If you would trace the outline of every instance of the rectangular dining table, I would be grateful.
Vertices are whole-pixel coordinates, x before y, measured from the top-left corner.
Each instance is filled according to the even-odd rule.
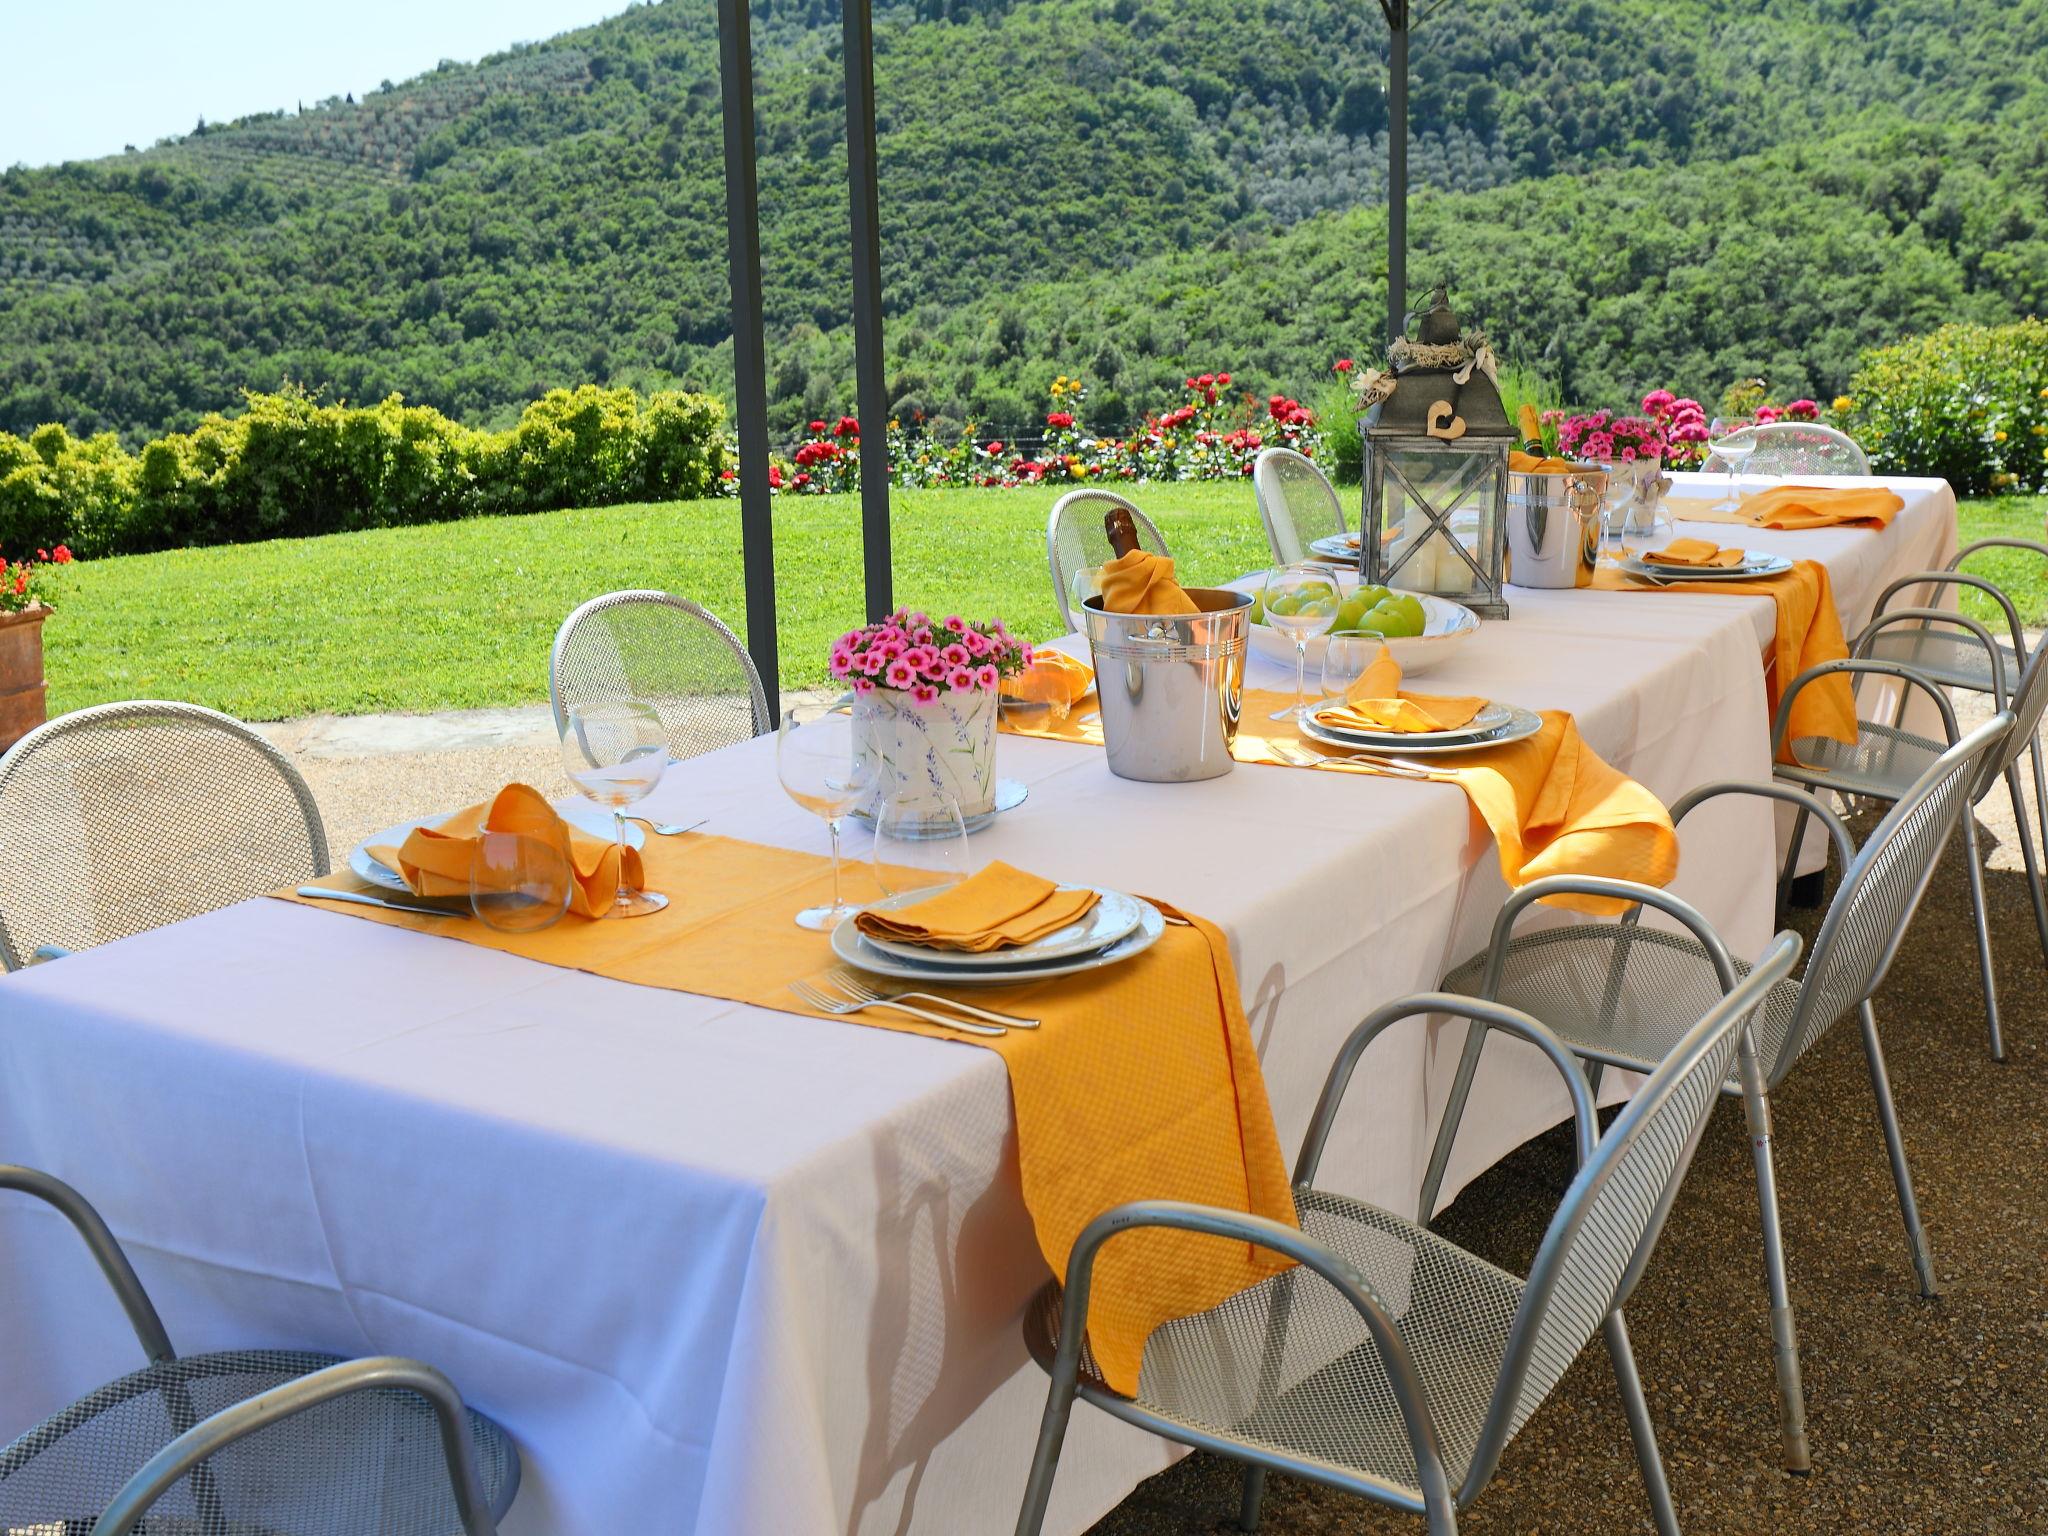
[[[82,1188],[124,1241],[181,1351],[277,1345],[433,1361],[517,1437],[527,1472],[508,1532],[990,1533],[1013,1522],[1046,1385],[1021,1344],[1020,1313],[1047,1276],[1022,1203],[1006,1075],[996,1054],[969,1046],[633,985],[282,901],[259,899],[0,979],[0,1160],[44,1167]],[[1169,899],[1228,932],[1284,1149],[1291,1157],[1337,1045],[1371,1006],[1423,988],[1482,945],[1505,893],[1486,829],[1452,786],[1249,765],[1202,784],[1146,785],[1112,777],[1098,748],[1004,736],[997,767],[1030,795],[973,840],[976,856]],[[1774,606],[1759,598],[1511,589],[1512,619],[1485,625],[1426,685],[1574,712],[1590,745],[1668,802],[1703,780],[1769,776],[1762,667]],[[0,1440],[141,1361],[114,1303],[53,1215],[0,1195]],[[1463,1028],[1419,1021],[1382,1039],[1365,1060],[1323,1167],[1330,1185],[1411,1214]],[[1738,799],[1687,818],[1675,891],[1704,910],[1739,955],[1759,952],[1772,930],[1772,816]],[[1891,576],[1942,563],[1955,548],[1955,501],[1941,481],[1898,481],[1906,506],[1889,529],[1745,535],[1744,542],[1826,561],[1851,634]],[[759,739],[674,766],[645,810],[727,835],[823,852],[825,829],[776,788],[773,740]],[[1548,1064],[1498,1039],[1486,1054],[1444,1197],[1567,1112]],[[1177,1452],[1084,1406],[1068,1439],[1047,1529],[1080,1533]],[[1251,680],[1269,688],[1292,681],[1261,660]]]

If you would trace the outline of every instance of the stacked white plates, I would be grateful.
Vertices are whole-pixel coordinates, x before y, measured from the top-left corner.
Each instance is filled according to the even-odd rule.
[[[1537,713],[1517,706],[1488,702],[1467,724],[1447,730],[1428,732],[1387,732],[1328,725],[1312,714],[1301,722],[1301,733],[1325,745],[1359,751],[1444,755],[1483,749],[1525,739],[1541,730],[1543,721]]]
[[[1768,579],[1790,572],[1794,563],[1784,556],[1766,552],[1745,550],[1742,564],[1726,567],[1701,567],[1672,565],[1647,560],[1637,555],[1625,556],[1620,563],[1622,571],[1639,578],[1662,581],[1724,581]]]
[[[1157,908],[1143,899],[1097,887],[1060,887],[1064,889],[1094,889],[1100,900],[1077,921],[1026,944],[991,952],[974,953],[869,937],[860,933],[851,917],[839,924],[830,937],[837,958],[863,971],[905,980],[936,981],[952,985],[1013,985],[1100,968],[1144,952],[1164,933],[1165,919]],[[870,910],[896,911],[935,896],[946,886],[905,892],[872,905]]]

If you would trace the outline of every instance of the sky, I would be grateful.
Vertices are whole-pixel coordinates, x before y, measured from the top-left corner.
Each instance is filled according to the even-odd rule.
[[[159,0],[0,0],[0,167],[23,163],[33,166],[114,154],[192,129],[201,117],[211,122],[374,89],[385,79],[398,83],[447,59],[469,62],[519,41],[539,40],[625,10],[627,0],[350,0],[344,7],[297,0],[205,0],[199,5],[168,5]]]

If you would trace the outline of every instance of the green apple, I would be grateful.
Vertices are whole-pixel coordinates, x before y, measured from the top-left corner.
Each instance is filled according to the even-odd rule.
[[[1265,611],[1263,595],[1261,594],[1254,597],[1249,616],[1250,622],[1255,625],[1261,625],[1265,623]]]
[[[1420,603],[1411,597],[1404,595],[1388,598],[1368,611],[1357,627],[1377,631],[1387,637],[1406,638],[1422,635],[1425,625],[1425,617]]]

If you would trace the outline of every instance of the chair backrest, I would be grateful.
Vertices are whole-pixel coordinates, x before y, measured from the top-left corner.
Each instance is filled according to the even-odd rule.
[[[1047,526],[1047,554],[1049,571],[1059,611],[1069,633],[1079,628],[1076,612],[1079,602],[1072,589],[1077,573],[1106,564],[1113,556],[1102,519],[1114,507],[1130,512],[1141,547],[1156,554],[1171,554],[1157,527],[1128,499],[1106,490],[1086,489],[1066,493],[1054,503]]]
[[[0,757],[0,967],[19,968],[42,946],[84,949],[231,904],[331,869],[325,828],[312,792],[288,759],[266,739],[230,716],[183,702],[137,701],[92,707],[59,717],[31,731]]]
[[[1843,1014],[1872,997],[1885,975],[1951,834],[1967,812],[1987,765],[1994,762],[2013,733],[2014,718],[2010,710],[1971,730],[1940,756],[1876,826],[1850,864],[1815,939],[1793,1017],[1776,1062],[1764,1064],[1773,1083]]]
[[[1255,495],[1276,565],[1288,565],[1310,558],[1310,545],[1317,539],[1346,531],[1341,500],[1330,482],[1310,459],[1295,450],[1275,447],[1262,450],[1255,460],[1252,477]]]
[[[1757,443],[1741,469],[1747,473],[1770,475],[1814,475],[1867,477],[1872,473],[1867,456],[1851,436],[1831,427],[1811,422],[1774,422],[1745,429],[1740,435]],[[1724,472],[1728,466],[1717,456],[1711,455],[1701,468],[1713,472]]]
[[[662,717],[672,756],[680,760],[765,733],[771,724],[763,683],[745,647],[720,619],[692,601],[653,589],[612,592],[585,602],[566,618],[555,637],[549,665],[550,700],[556,729],[561,733],[572,706],[610,700],[632,700],[651,705]]]
[[[1488,1477],[1501,1448],[1546,1397],[1609,1314],[1624,1303],[1649,1257],[1702,1130],[1737,1057],[1742,1023],[1792,967],[1801,948],[1796,934],[1781,933],[1746,977],[1686,1032],[1637,1091],[1579,1171],[1554,1217],[1533,1264],[1513,1324],[1487,1420],[1467,1480],[1468,1490]]]

